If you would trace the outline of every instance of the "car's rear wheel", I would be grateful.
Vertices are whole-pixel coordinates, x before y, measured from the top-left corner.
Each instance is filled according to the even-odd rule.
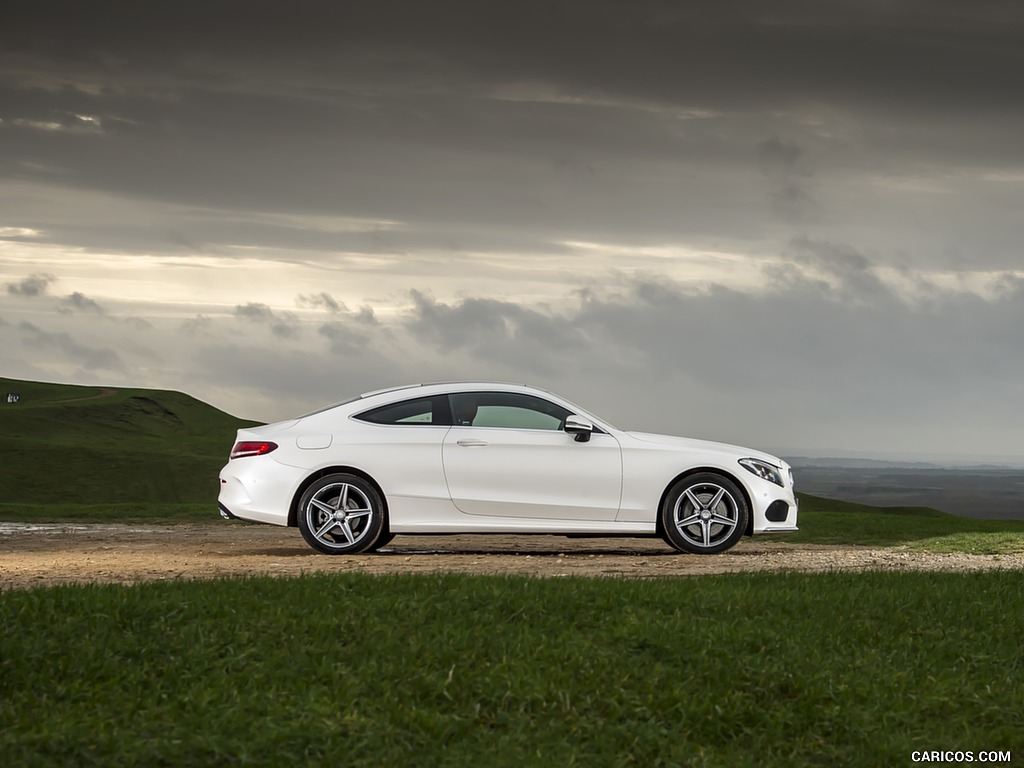
[[[326,476],[313,483],[300,499],[297,521],[302,536],[311,547],[325,554],[353,554],[373,549],[385,529],[383,503],[376,489],[364,479],[353,474],[339,473]]]
[[[680,480],[666,496],[661,512],[662,533],[667,543],[681,551],[698,554],[712,554],[725,551],[737,543],[746,530],[749,512],[745,497],[733,481],[715,473],[699,473]]]
[[[389,531],[384,531],[378,538],[376,542],[372,545],[369,551],[375,552],[386,546],[395,538],[396,534]]]

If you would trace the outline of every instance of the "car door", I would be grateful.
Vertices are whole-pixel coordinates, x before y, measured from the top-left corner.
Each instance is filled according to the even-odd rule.
[[[441,447],[444,471],[453,503],[462,513],[481,516],[581,520],[614,520],[618,511],[621,491],[622,466],[620,446],[613,436],[596,429],[588,442],[578,442],[561,428],[570,411],[560,405],[532,395],[512,392],[474,392],[449,395],[454,422]]]

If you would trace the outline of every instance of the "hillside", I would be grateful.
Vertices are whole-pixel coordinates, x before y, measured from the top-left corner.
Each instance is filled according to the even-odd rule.
[[[216,503],[218,471],[225,461],[237,428],[256,423],[239,419],[181,392],[141,389],[117,389],[0,379],[0,502],[44,504],[95,504],[133,502],[170,503],[203,502]],[[7,402],[9,392],[21,396],[18,402]]]

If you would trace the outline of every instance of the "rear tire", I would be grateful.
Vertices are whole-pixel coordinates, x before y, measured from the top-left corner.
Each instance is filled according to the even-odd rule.
[[[373,485],[361,477],[346,473],[327,475],[313,483],[300,498],[296,523],[304,539],[313,549],[326,554],[356,554],[372,549],[385,531],[384,510],[382,499]]]
[[[692,475],[680,480],[667,495],[661,510],[661,525],[663,537],[668,544],[683,552],[698,554],[713,554],[725,551],[734,546],[746,531],[749,511],[744,495],[733,481],[719,474],[707,472]]]
[[[388,545],[395,537],[397,535],[389,531],[384,531],[378,538],[378,540],[370,547],[368,551],[376,552]]]

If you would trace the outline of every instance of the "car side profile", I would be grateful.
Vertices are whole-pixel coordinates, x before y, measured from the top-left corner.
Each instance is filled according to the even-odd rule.
[[[410,386],[372,392],[291,420],[239,430],[228,463],[220,472],[219,508],[224,517],[298,528],[308,545],[325,554],[351,554],[379,549],[398,534],[548,534],[572,536],[657,536],[682,553],[715,554],[733,547],[743,535],[797,531],[797,506],[790,467],[778,457],[744,448],[701,440],[620,430],[555,394],[524,385],[487,382],[461,382]]]

